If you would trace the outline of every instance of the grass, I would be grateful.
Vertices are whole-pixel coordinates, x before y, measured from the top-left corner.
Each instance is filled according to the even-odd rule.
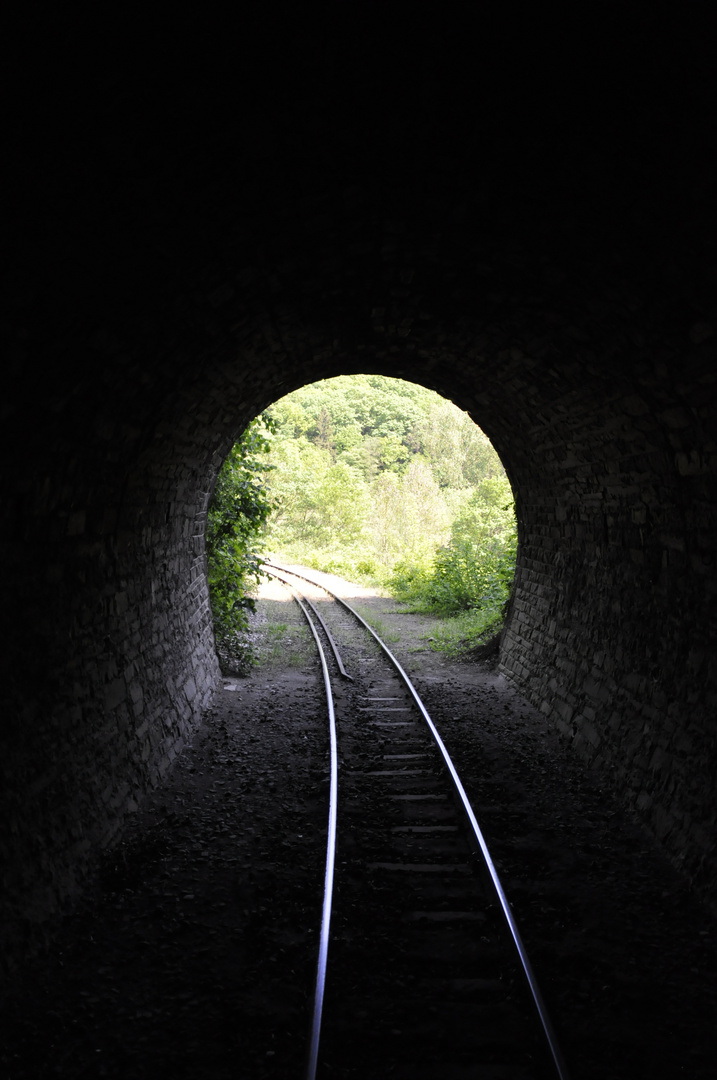
[[[384,588],[386,584],[387,570],[375,560],[355,553],[337,550],[317,552],[306,550],[300,544],[273,551],[273,556],[287,563],[298,563],[310,568],[337,575],[355,584],[371,587]]]
[[[257,667],[287,666],[297,668],[306,663],[313,654],[313,644],[307,626],[278,622],[269,622],[258,628],[255,649]]]
[[[394,631],[389,630],[383,621],[371,613],[367,612],[364,607],[354,604],[354,606],[364,619],[376,632],[385,642],[395,643],[401,641],[401,635]]]
[[[441,619],[433,629],[430,636],[426,635],[430,649],[441,652],[454,659],[464,656],[473,650],[485,644],[503,629],[504,619],[501,607],[468,611]]]
[[[403,597],[385,568],[380,566],[376,561],[345,552],[320,553],[295,550],[282,556],[288,561],[299,561],[305,565],[336,574],[356,583],[375,588],[383,595],[400,605],[400,609],[391,612],[392,615],[413,614],[427,616],[437,620],[424,638],[431,650],[442,653],[452,659],[458,659],[485,645],[502,630],[504,623],[503,604],[453,613],[442,610],[427,597],[422,596],[418,585],[410,598]],[[398,643],[403,639],[401,634],[388,628],[385,622],[363,606],[355,605],[360,614],[386,643]]]

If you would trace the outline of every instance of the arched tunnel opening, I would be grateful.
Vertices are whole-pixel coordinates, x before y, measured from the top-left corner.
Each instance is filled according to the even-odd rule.
[[[232,619],[241,635],[247,608],[240,598],[256,579],[256,557],[260,551],[282,559],[338,573],[365,584],[386,588],[394,596],[450,618],[450,636],[462,635],[465,651],[483,635],[499,636],[514,574],[517,531],[512,490],[499,457],[485,434],[455,404],[414,382],[361,373],[309,383],[275,402],[248,426],[222,467],[209,504],[206,543],[210,596],[219,653],[229,644]],[[238,654],[251,647],[237,638]],[[239,604],[231,609],[230,593]]]
[[[359,82],[329,102],[308,81],[291,105],[277,92],[260,107],[242,109],[218,75],[199,95],[172,70],[163,86],[118,82],[119,60],[90,105],[69,78],[55,107],[26,105],[35,140],[18,127],[12,234],[18,241],[7,281],[7,362],[3,403],[3,738],[4,958],[11,970],[80,887],[89,864],[118,836],[124,820],[163,779],[211,703],[219,675],[209,610],[203,547],[207,504],[218,469],[240,430],[271,402],[301,385],[340,374],[373,373],[408,379],[435,390],[469,413],[497,448],[515,493],[520,539],[514,591],[500,655],[500,671],[647,826],[706,903],[714,904],[715,646],[715,390],[713,176],[699,159],[699,109],[685,128],[674,98],[664,139],[647,124],[637,151],[614,100],[588,137],[565,142],[565,129],[517,121],[513,103],[468,127],[451,109],[453,84],[424,90],[446,122],[436,123],[401,96],[384,112],[385,84],[366,90],[365,112],[353,113]],[[530,178],[520,166],[532,153]]]
[[[418,311],[406,340],[407,316],[395,298],[360,337],[325,328],[291,327],[292,306],[281,307],[281,333],[262,315],[247,347],[231,337],[198,367],[189,357],[184,372],[169,364],[158,380],[161,413],[147,416],[143,378],[129,378],[123,362],[100,361],[103,376],[117,379],[115,396],[53,403],[60,411],[60,451],[35,465],[7,537],[22,537],[11,563],[11,583],[20,586],[13,637],[23,651],[10,667],[9,682],[17,695],[10,717],[7,793],[15,792],[13,841],[19,845],[24,870],[16,881],[26,911],[48,910],[52,893],[71,889],[76,859],[110,839],[125,813],[163,774],[211,699],[217,673],[203,562],[203,526],[213,478],[240,425],[283,393],[307,381],[357,369],[420,380],[465,408],[488,434],[504,462],[514,490],[521,537],[512,607],[501,655],[501,669],[556,725],[586,760],[601,767],[695,880],[708,884],[713,716],[707,703],[710,548],[705,499],[713,461],[701,413],[713,378],[711,349],[687,342],[672,360],[625,370],[624,354],[611,361],[616,331],[604,332],[606,355],[600,355],[593,303],[564,316],[541,310],[517,332],[463,316],[434,327],[435,311]],[[398,230],[376,252],[391,280],[416,276]],[[234,321],[234,285],[216,309],[202,296],[206,318]],[[567,346],[553,346],[556,324]],[[80,421],[83,409],[92,409],[90,426]],[[94,349],[114,349],[98,335]]]

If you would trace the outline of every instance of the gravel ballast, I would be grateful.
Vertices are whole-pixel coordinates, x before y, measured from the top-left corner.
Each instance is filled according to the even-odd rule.
[[[205,722],[166,780],[128,824],[120,844],[100,858],[82,896],[55,929],[52,948],[27,966],[4,992],[0,1068],[2,1078],[86,1077],[289,1078],[302,1075],[321,901],[328,786],[328,743],[321,677],[300,613],[277,584],[263,586],[253,632],[263,663],[246,678],[226,677]],[[389,646],[408,670],[456,763],[494,857],[575,1078],[713,1077],[717,1058],[715,918],[699,904],[643,828],[622,809],[534,709],[498,673],[494,660],[451,661],[427,648],[431,620],[403,613],[390,599],[343,583],[345,595],[399,639]]]

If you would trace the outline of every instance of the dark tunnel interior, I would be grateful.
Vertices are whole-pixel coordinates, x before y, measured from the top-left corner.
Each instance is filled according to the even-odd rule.
[[[430,19],[394,29],[357,14],[338,27],[328,14],[287,22],[269,5],[262,19],[209,37],[189,14],[168,27],[78,27],[59,9],[38,39],[35,26],[14,40],[6,90],[9,197],[5,204],[2,426],[3,670],[4,963],[11,968],[79,887],[91,859],[117,835],[125,816],[164,776],[211,701],[218,676],[204,568],[204,522],[216,471],[242,427],[273,400],[306,382],[355,371],[399,376],[433,388],[469,412],[500,453],[515,494],[521,540],[515,584],[500,660],[501,671],[643,820],[706,903],[715,903],[717,449],[715,445],[717,266],[708,35],[695,23],[606,26],[522,26],[518,32]]]

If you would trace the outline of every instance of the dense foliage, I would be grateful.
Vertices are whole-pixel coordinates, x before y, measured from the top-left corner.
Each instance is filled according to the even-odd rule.
[[[452,523],[450,542],[438,548],[432,562],[422,565],[403,561],[396,566],[390,580],[397,595],[403,599],[421,601],[429,608],[451,612],[474,609],[499,609],[507,598],[514,575],[517,534],[511,489],[505,477],[493,477],[482,480],[462,511]]]
[[[516,536],[512,493],[501,463],[487,438],[465,413],[433,392],[415,384],[377,376],[345,376],[306,386],[275,403],[268,411],[275,425],[270,458],[275,467],[269,482],[275,506],[267,526],[267,545],[286,557],[356,577],[365,576],[388,583],[396,594],[418,605],[448,612],[499,608],[507,596],[513,576]]]
[[[218,650],[223,663],[249,653],[242,635],[254,604],[250,594],[260,575],[260,551],[268,549],[288,559],[387,585],[396,596],[421,609],[461,614],[462,638],[483,634],[498,621],[513,578],[517,538],[512,493],[501,463],[486,436],[453,404],[417,384],[376,376],[345,376],[306,386],[277,402],[249,426],[221,468],[208,511],[207,554],[210,595]]]
[[[254,602],[249,594],[260,573],[259,551],[264,528],[273,506],[267,488],[267,475],[273,467],[268,459],[271,446],[268,436],[275,431],[275,424],[269,416],[263,414],[249,425],[240,440],[233,447],[219,472],[208,510],[206,536],[207,569],[217,648],[222,659],[241,650],[239,635],[248,628],[248,611],[253,610]]]

